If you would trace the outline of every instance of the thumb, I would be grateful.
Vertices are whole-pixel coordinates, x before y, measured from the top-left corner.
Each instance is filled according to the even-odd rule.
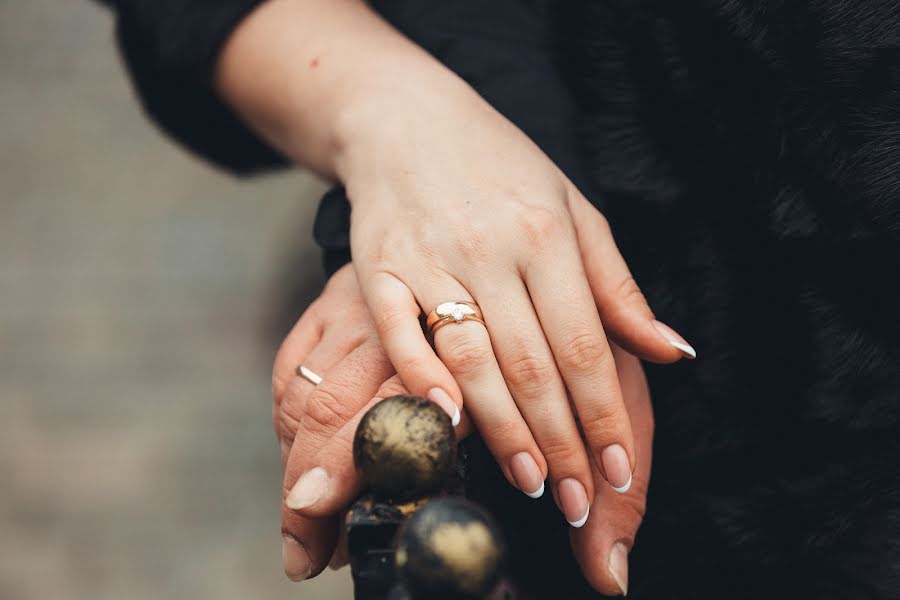
[[[302,475],[288,495],[286,502],[288,508],[300,515],[310,518],[323,518],[336,514],[349,506],[360,492],[363,482],[353,462],[353,443],[358,426],[367,411],[383,399],[391,396],[409,393],[397,374],[382,384],[375,396],[367,403],[322,446],[309,461],[312,467]],[[465,437],[471,430],[471,422],[464,415],[462,423],[454,429],[458,439]],[[317,493],[311,494],[303,491],[310,486]]]
[[[305,472],[294,478],[296,482],[288,492],[285,503],[288,508],[305,517],[320,518],[335,514],[348,506],[359,492],[362,484],[361,478],[354,465],[352,448],[356,430],[365,413],[383,398],[397,394],[408,393],[396,374],[380,386],[375,396],[362,406],[355,415],[342,426],[308,458],[308,467]]]
[[[598,486],[588,520],[582,528],[570,530],[570,538],[574,555],[586,579],[592,587],[604,594],[613,596],[626,595],[628,590],[628,554],[631,549],[645,513],[647,492],[650,475],[653,431],[654,425],[649,393],[641,365],[636,358],[613,346],[613,350],[624,399],[632,424],[635,439],[636,465],[631,488],[624,494],[617,493],[609,486]],[[601,476],[592,460],[592,468],[595,479]]]
[[[683,358],[696,359],[696,352],[686,340],[670,327],[656,320],[645,298],[620,253],[606,218],[577,191],[572,190],[570,204],[586,274],[605,329],[609,336],[627,351],[644,360],[661,363],[675,362]]]

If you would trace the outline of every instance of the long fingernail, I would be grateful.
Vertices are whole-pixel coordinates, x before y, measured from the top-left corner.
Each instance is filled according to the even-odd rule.
[[[327,473],[322,467],[315,467],[301,476],[289,493],[285,501],[286,506],[293,510],[300,510],[311,506],[321,499],[327,491],[329,483],[329,478]]]
[[[558,495],[562,511],[568,523],[575,528],[579,528],[584,525],[588,518],[590,507],[584,486],[578,481],[572,478],[568,478],[561,481],[558,485]]]
[[[282,539],[283,544],[282,549],[282,554],[284,570],[287,577],[293,581],[299,582],[307,579],[310,573],[311,562],[308,555],[298,541],[291,536],[283,534]]]
[[[539,498],[543,495],[545,488],[544,480],[538,465],[530,454],[526,452],[520,452],[512,457],[509,463],[510,471],[519,489],[528,496],[532,498]]]
[[[688,358],[693,359],[697,356],[696,352],[692,346],[679,334],[670,327],[659,321],[653,319],[652,323],[659,333],[667,340],[669,344],[678,349]]]
[[[457,405],[447,393],[442,388],[433,388],[427,392],[427,398],[442,407],[451,418],[452,425],[455,427],[460,423],[461,417],[459,409]]]
[[[620,542],[613,545],[609,559],[609,571],[611,576],[615,581],[619,587],[623,596],[627,596],[628,584],[628,551],[626,546]]]
[[[625,494],[630,488],[632,483],[632,472],[630,462],[627,453],[621,445],[617,444],[613,444],[603,449],[601,453],[601,460],[606,476],[608,482],[614,491]]]

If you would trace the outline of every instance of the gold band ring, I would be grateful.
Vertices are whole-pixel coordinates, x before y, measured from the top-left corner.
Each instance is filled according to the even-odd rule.
[[[453,323],[460,323],[464,321],[475,321],[485,325],[482,313],[479,307],[475,303],[464,301],[449,301],[439,305],[427,315],[426,326],[430,334],[434,335],[435,331],[446,324]]]
[[[320,384],[323,380],[322,377],[303,365],[299,365],[295,371],[297,375],[316,385]]]

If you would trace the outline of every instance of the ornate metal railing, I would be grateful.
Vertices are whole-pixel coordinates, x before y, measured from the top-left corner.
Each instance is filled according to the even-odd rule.
[[[513,592],[503,577],[505,546],[499,530],[489,514],[465,498],[465,457],[460,455],[449,416],[434,403],[416,396],[393,396],[374,405],[361,420],[354,442],[354,461],[365,482],[365,490],[349,511],[346,522],[350,563],[357,600],[481,600],[489,598],[513,599]]]

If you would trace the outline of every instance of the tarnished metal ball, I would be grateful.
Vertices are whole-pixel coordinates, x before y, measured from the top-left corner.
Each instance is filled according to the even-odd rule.
[[[409,518],[398,533],[395,557],[395,564],[405,585],[415,599],[482,598],[494,588],[500,576],[505,553],[505,546],[498,528],[491,518],[478,507],[463,499],[442,498],[431,501]]]
[[[438,405],[422,397],[400,395],[387,398],[376,404],[365,414],[358,427],[354,441],[354,461],[369,489],[397,499],[418,497],[439,489],[452,472],[456,456],[456,440],[450,418]]]

